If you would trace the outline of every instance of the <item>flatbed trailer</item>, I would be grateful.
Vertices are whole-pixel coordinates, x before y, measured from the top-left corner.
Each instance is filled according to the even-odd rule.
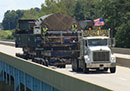
[[[47,66],[50,65],[56,66],[58,67],[62,67],[64,68],[66,64],[70,64],[75,56],[75,54],[79,53],[79,41],[81,37],[82,33],[81,31],[51,31],[47,31],[45,36],[43,36],[39,34],[19,34],[17,31],[16,38],[16,47],[19,47],[23,48],[23,54],[16,53],[18,54],[15,55],[21,57],[25,59],[32,59],[33,62],[36,62]]]

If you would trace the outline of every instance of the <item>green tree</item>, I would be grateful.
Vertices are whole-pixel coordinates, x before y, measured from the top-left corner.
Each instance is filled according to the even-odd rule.
[[[99,6],[99,2],[101,1],[97,0],[78,0],[76,3],[74,14],[74,16],[75,16],[77,20],[86,20],[87,19],[92,20],[96,18],[98,18],[102,16],[100,7]]]
[[[121,47],[130,48],[130,41],[129,43],[130,37],[130,6],[129,8],[130,4],[130,1],[126,0],[122,1],[123,0],[119,0],[119,4],[120,2],[119,7],[123,7],[118,9],[121,11],[117,14],[119,14],[119,20],[120,20],[119,24],[116,28],[117,31],[115,35],[117,42],[117,47]]]
[[[115,37],[117,41],[116,43],[117,45],[115,46],[125,48],[130,48],[130,41],[129,43],[130,37],[130,19],[128,22],[121,24],[121,26],[117,28],[119,30],[116,32],[116,36]]]
[[[17,25],[18,21],[18,19],[20,19],[23,15],[23,11],[18,10],[16,11],[12,10],[12,11],[9,10],[5,13],[4,18],[2,22],[2,25],[5,30],[15,29]]]
[[[81,1],[77,1],[74,13],[74,17],[75,16],[77,20],[84,20],[85,18],[84,13],[84,9]]]

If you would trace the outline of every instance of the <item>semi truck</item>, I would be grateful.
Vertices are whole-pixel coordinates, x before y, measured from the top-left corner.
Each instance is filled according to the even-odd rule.
[[[103,32],[101,31],[103,30],[96,30],[98,31],[92,30],[91,30],[85,35],[87,36],[82,35],[82,38],[80,40],[79,55],[73,59],[72,64],[72,69],[73,71],[77,71],[77,72],[81,70],[85,73],[87,73],[92,69],[94,69],[104,71],[108,71],[109,68],[110,70],[111,73],[115,73],[116,71],[116,58],[113,54],[111,50],[111,47],[115,45],[115,39],[112,38],[112,39],[108,36],[110,36],[110,32],[111,31],[107,30]]]
[[[77,71],[81,70],[86,73],[88,73],[90,69],[102,70],[106,71],[110,68],[110,73],[115,73],[116,71],[116,57],[112,54],[111,50],[111,46],[112,44],[113,46],[114,42],[111,44],[112,41],[109,40],[111,40],[109,36],[110,35],[108,30],[102,30],[98,31],[94,30],[81,30],[80,28],[80,24],[74,18],[62,13],[55,13],[57,14],[52,14],[44,16],[41,17],[35,20],[33,19],[29,19],[19,20],[19,28],[16,30],[15,35],[16,39],[15,42],[15,46],[18,48],[22,48],[23,50],[23,54],[21,54],[17,53],[16,56],[26,59],[30,59],[34,62],[48,66],[48,65],[52,66],[56,66],[61,68],[65,68],[66,64],[72,64],[72,69],[73,71]],[[76,30],[77,31],[72,30],[71,28],[73,24],[74,23],[78,26]],[[43,30],[45,24],[46,25],[48,29],[45,34]]]

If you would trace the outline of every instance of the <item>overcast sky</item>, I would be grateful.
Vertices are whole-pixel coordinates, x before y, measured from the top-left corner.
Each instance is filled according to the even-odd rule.
[[[45,0],[0,0],[0,22],[2,22],[4,15],[4,14],[7,10],[11,10],[24,9],[28,9],[37,7],[41,8],[41,4],[44,3]]]

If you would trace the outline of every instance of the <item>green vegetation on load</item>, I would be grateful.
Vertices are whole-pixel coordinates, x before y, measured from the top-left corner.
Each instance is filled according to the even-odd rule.
[[[85,35],[83,36],[109,36],[109,31],[107,30],[85,30],[83,34]]]
[[[41,8],[32,8],[28,10],[19,10],[13,11],[15,10],[9,11],[9,10],[5,13],[4,18],[2,24],[3,28],[7,30],[8,29],[13,29],[17,28],[18,20],[19,19],[36,19],[40,17],[48,14],[61,12],[66,14],[70,15],[80,21],[80,20],[84,20],[88,19],[93,20],[102,17],[104,18],[105,24],[102,29],[106,29],[110,28],[113,32],[113,37],[117,38],[116,39],[116,46],[119,47],[125,47],[130,48],[130,41],[129,43],[130,37],[130,0],[45,0],[45,3],[41,5]]]
[[[14,39],[14,34],[13,36],[14,30],[0,30],[0,39],[10,39],[8,40],[12,39],[10,40]]]

